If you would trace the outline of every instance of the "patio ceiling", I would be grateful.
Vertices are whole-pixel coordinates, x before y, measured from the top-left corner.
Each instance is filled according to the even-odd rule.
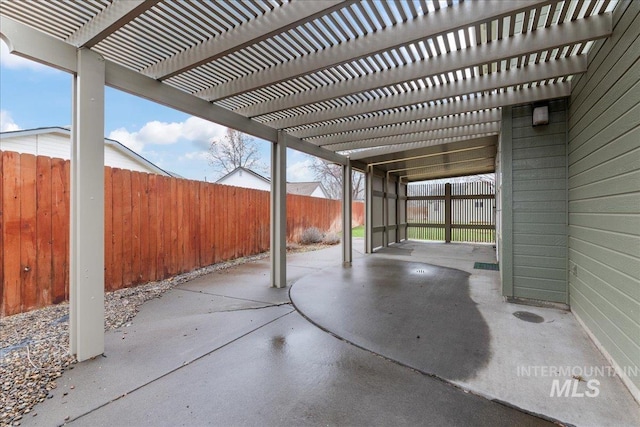
[[[105,57],[109,85],[274,142],[279,130],[287,134],[290,146],[341,164],[348,156],[360,166],[372,164],[407,181],[493,171],[502,107],[568,96],[573,76],[586,71],[586,54],[594,41],[612,33],[612,11],[618,0],[514,1],[469,0],[353,1],[314,0],[180,1],[112,1],[103,0],[31,2],[6,0],[1,1],[2,32],[25,31],[24,25],[50,35],[44,39],[32,34],[29,46],[10,46],[15,52],[72,72],[76,71],[63,58],[79,47],[92,49]]]

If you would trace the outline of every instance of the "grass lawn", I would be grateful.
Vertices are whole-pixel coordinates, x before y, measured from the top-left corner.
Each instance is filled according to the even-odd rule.
[[[495,242],[495,230],[481,230],[459,229],[453,229],[451,239],[455,242],[476,242],[491,243]],[[408,232],[408,238],[419,240],[426,240],[445,241],[445,232],[444,228],[419,228],[409,227]]]
[[[352,237],[365,237],[364,235],[365,233],[364,226],[357,226],[359,227],[354,227],[352,230]]]
[[[480,242],[491,243],[495,242],[495,230],[472,230],[452,229],[452,241],[465,242]],[[418,228],[410,227],[408,231],[408,239],[425,240],[444,241],[445,237],[444,228]],[[352,237],[365,237],[365,231],[364,226],[359,226],[352,229]]]

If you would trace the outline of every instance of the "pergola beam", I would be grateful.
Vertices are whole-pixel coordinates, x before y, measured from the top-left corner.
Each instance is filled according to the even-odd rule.
[[[145,76],[121,65],[105,60],[105,81],[106,85],[177,110],[242,132],[272,142],[278,142],[278,131],[275,129],[203,100],[166,84]],[[76,48],[71,45],[4,16],[0,16],[0,35],[7,40],[10,52],[71,73],[77,73],[76,56]],[[288,147],[344,166],[347,161],[346,157],[287,134]]]
[[[76,49],[72,46],[46,34],[4,16],[0,14],[0,36],[6,42],[9,52],[28,59],[57,69],[63,71],[73,73],[77,73],[77,64]]]
[[[97,44],[122,27],[157,4],[161,0],[119,0],[111,3],[102,11],[88,22],[73,33],[65,41],[79,48],[86,47],[91,47]]]
[[[443,149],[442,151],[428,155],[408,157],[397,161],[393,160],[383,163],[371,163],[372,165],[381,167],[383,169],[391,171],[396,170],[407,170],[416,168],[422,166],[442,163],[444,159],[453,159],[457,160],[474,158],[475,154],[474,153],[482,152],[488,149],[492,149],[494,155],[496,151],[496,145],[481,145],[462,150],[455,150]]]
[[[400,180],[418,181],[438,177],[449,177],[473,174],[493,172],[495,168],[494,162],[495,158],[488,158],[486,159],[470,160],[466,162],[453,163],[431,166],[415,172],[399,176]],[[474,166],[472,167],[464,168],[465,163]]]
[[[351,79],[314,89],[240,108],[233,111],[248,117],[253,117],[288,109],[321,102],[367,91],[470,68],[555,48],[610,36],[612,29],[612,14],[606,14],[569,22],[548,28],[516,35],[512,37],[494,41],[490,43],[450,52],[446,55],[440,55],[402,66],[375,73],[361,79]]]
[[[479,124],[434,130],[403,135],[399,135],[337,144],[328,145],[327,149],[338,151],[377,147],[381,146],[396,145],[440,139],[462,137],[468,137],[481,134],[498,134],[500,130],[500,121],[494,121]]]
[[[570,96],[571,85],[568,81],[551,85],[538,86],[507,91],[459,101],[444,103],[425,108],[420,108],[396,114],[388,114],[371,117],[364,117],[357,120],[329,123],[303,129],[289,131],[290,135],[300,138],[310,139],[321,136],[352,132],[360,130],[393,125],[425,119],[436,118],[496,108],[503,106],[522,104]]]
[[[493,0],[480,1],[463,1],[454,8],[444,8],[409,21],[386,28],[330,47],[317,52],[231,81],[196,92],[197,96],[214,101],[234,96],[338,65],[415,42],[427,38],[445,34],[458,29],[464,29],[477,24],[548,4],[555,1],[526,0],[513,1]]]
[[[278,142],[278,131],[272,128],[195,97],[180,90],[158,81],[142,75],[134,71],[107,61],[106,74],[106,84],[118,89],[178,110],[213,122],[271,142]],[[286,135],[287,143],[289,147],[308,154],[313,155],[338,164],[346,164],[347,159],[343,156],[317,146],[301,139]]]
[[[421,164],[409,165],[401,167],[392,167],[385,169],[387,172],[394,173],[405,171],[418,170],[422,168],[438,165],[453,164],[459,162],[465,162],[481,160],[495,157],[496,151],[496,147],[492,145],[490,146],[476,147],[476,150],[468,150],[460,152],[451,152],[445,151],[436,156],[419,160]]]
[[[307,140],[320,146],[325,146],[333,144],[350,143],[377,138],[390,137],[460,127],[499,121],[501,120],[501,111],[496,108],[490,110],[476,111],[470,113],[451,116],[440,117],[424,120],[405,123],[397,125],[367,129],[356,132],[344,133],[318,138],[311,138]]]
[[[361,102],[342,108],[335,108],[291,117],[287,117],[266,122],[271,127],[279,129],[305,125],[353,116],[445,99],[476,93],[514,86],[566,76],[584,73],[587,67],[587,59],[585,55],[564,58],[518,68],[514,68],[473,78],[430,87],[428,90],[417,90],[377,99],[366,102]]]
[[[375,163],[385,156],[392,156],[398,153],[402,153],[419,149],[435,147],[441,145],[455,143],[463,143],[467,141],[472,145],[472,141],[476,141],[480,144],[487,144],[491,143],[495,144],[497,141],[497,136],[493,135],[482,135],[475,137],[469,137],[465,136],[430,140],[421,142],[393,145],[355,152],[350,154],[350,159],[363,161],[365,163]]]
[[[236,51],[303,24],[333,11],[347,6],[355,0],[317,0],[304,2],[304,7],[300,7],[300,0],[283,4],[269,12],[240,26],[146,68],[141,71],[145,75],[161,80],[167,79],[184,72],[215,60]]]

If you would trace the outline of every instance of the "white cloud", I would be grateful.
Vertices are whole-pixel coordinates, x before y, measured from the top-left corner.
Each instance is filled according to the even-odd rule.
[[[208,161],[209,159],[209,155],[207,151],[194,151],[192,152],[188,152],[179,157],[179,160],[182,161],[186,160],[190,161],[195,160],[201,160]]]
[[[168,123],[156,121],[151,121],[144,125],[137,134],[137,137],[145,144],[167,145],[176,143],[183,135],[182,131],[184,124],[182,123]]]
[[[3,40],[0,40],[0,66],[15,70],[24,69],[28,69],[36,71],[45,71],[49,72],[54,71],[58,71],[53,68],[21,57],[10,53],[8,47]]]
[[[0,110],[0,132],[15,131],[20,130],[20,127],[16,124],[8,111],[4,110]]]
[[[144,147],[144,142],[138,139],[138,132],[129,133],[125,128],[119,128],[109,133],[108,138],[115,140],[121,143],[132,150],[138,153],[141,153]]]
[[[311,166],[313,163],[313,159],[308,159],[294,163],[287,167],[287,180],[291,182],[305,182],[314,181],[315,179]]]
[[[226,133],[226,127],[205,120],[197,117],[189,117],[183,124],[183,133],[186,138],[193,141],[204,141],[208,144],[214,139],[223,137]]]
[[[148,145],[167,145],[174,144],[182,139],[199,143],[203,146],[208,146],[210,141],[214,138],[222,137],[226,131],[225,127],[210,122],[196,117],[190,117],[183,122],[173,122],[169,123],[157,121],[152,121],[147,123],[138,131],[129,132],[124,128],[120,128],[113,131],[109,134],[109,138],[117,140],[126,146],[139,153]]]

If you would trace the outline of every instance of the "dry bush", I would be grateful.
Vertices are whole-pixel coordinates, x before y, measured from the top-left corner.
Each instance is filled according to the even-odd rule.
[[[322,243],[328,245],[335,245],[339,244],[341,240],[340,236],[336,233],[327,233],[323,238]]]
[[[323,238],[323,234],[318,228],[314,227],[309,227],[303,231],[299,241],[300,243],[305,245],[314,244],[322,242]]]

